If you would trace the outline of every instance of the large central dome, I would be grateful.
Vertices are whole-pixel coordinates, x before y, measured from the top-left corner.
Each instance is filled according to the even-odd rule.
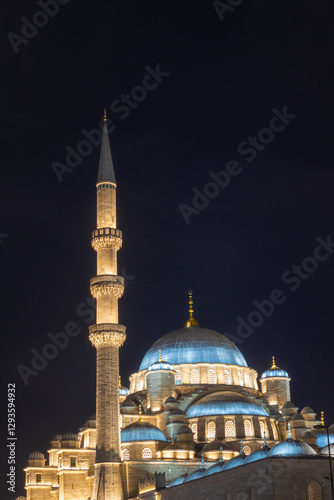
[[[238,348],[225,336],[215,331],[197,326],[191,326],[182,328],[168,333],[155,342],[145,355],[140,366],[140,370],[148,369],[151,364],[159,360],[159,350],[161,350],[162,359],[173,365],[184,364],[211,363],[218,363],[235,365],[248,367],[244,357]]]

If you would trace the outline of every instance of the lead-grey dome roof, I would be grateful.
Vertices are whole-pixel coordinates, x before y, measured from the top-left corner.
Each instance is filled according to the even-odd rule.
[[[238,348],[225,336],[215,331],[208,329],[194,326],[189,328],[185,327],[168,333],[155,342],[148,351],[144,357],[140,366],[140,370],[148,369],[153,363],[159,360],[159,350],[161,350],[161,358],[174,366],[180,364],[215,363],[229,364],[247,367],[246,360]]]

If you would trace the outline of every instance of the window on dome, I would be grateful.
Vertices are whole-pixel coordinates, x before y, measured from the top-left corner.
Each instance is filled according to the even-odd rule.
[[[312,481],[308,486],[308,500],[323,500],[323,493],[322,486],[316,481]]]
[[[277,428],[275,424],[275,423],[272,422],[271,425],[272,427],[274,440],[278,440],[278,435]]]
[[[250,492],[250,496],[249,494],[250,500],[256,500],[257,496],[256,495],[256,489],[253,487],[251,487]]]
[[[199,374],[198,370],[194,369],[192,371],[191,369],[190,382],[192,384],[199,384]]]
[[[207,426],[207,439],[214,440],[216,435],[216,427],[215,422],[211,421],[210,421]]]
[[[245,436],[248,437],[253,435],[252,426],[252,424],[250,420],[245,420],[244,423]]]
[[[231,420],[227,420],[225,424],[225,437],[235,437],[235,426],[233,421]]]
[[[265,425],[263,421],[260,421],[260,433],[262,438],[264,437],[265,427]]]
[[[36,474],[36,483],[42,482],[41,481],[41,474]]]
[[[230,384],[230,377],[229,372],[228,370],[224,370],[224,380],[225,384]]]
[[[182,372],[180,370],[176,370],[175,379],[175,384],[178,385],[182,384]]]
[[[242,377],[240,372],[237,372],[238,382],[238,383],[240,386],[243,385],[242,381]]]
[[[194,440],[197,441],[198,437],[198,430],[197,423],[193,423],[191,426],[191,429],[194,435]]]
[[[129,449],[125,448],[122,451],[122,460],[125,461],[130,460],[130,453]]]
[[[142,458],[145,459],[151,459],[152,457],[152,452],[150,448],[147,447],[142,450]]]
[[[208,383],[210,384],[214,384],[215,382],[215,373],[213,369],[209,369],[208,372]]]
[[[251,448],[247,445],[243,447],[244,453],[246,456],[250,455],[251,451]]]

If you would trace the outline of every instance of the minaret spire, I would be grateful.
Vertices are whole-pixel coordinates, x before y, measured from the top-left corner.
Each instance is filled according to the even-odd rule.
[[[119,349],[123,344],[126,338],[124,326],[118,323],[118,299],[123,295],[124,287],[124,278],[117,274],[117,253],[122,245],[122,232],[117,228],[116,209],[116,185],[108,135],[106,112],[105,110],[98,178],[96,186],[97,190],[97,227],[92,234],[92,247],[97,253],[97,275],[89,281],[91,293],[96,302],[96,324],[89,327],[90,339],[96,350],[97,359],[96,372],[96,452],[95,469],[92,500],[124,500],[121,477],[120,435],[119,394]]]
[[[193,291],[191,290],[188,291],[189,298],[188,302],[189,306],[189,318],[185,324],[184,327],[190,328],[193,327],[197,327],[199,326],[198,322],[194,319],[193,314],[194,311],[193,306],[193,300],[192,295],[193,297]]]
[[[107,123],[107,113],[105,108],[104,113],[104,121],[102,137],[99,165],[97,183],[104,182],[110,182],[116,184],[114,168],[111,154]]]

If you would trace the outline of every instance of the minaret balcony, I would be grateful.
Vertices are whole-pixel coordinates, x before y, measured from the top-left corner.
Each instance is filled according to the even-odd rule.
[[[125,333],[126,329],[124,325],[118,324],[106,323],[108,324],[97,324],[89,326],[89,338],[94,347],[110,346],[121,347],[126,339],[126,335]]]
[[[122,276],[108,275],[100,275],[90,279],[90,291],[93,298],[97,299],[105,295],[113,294],[117,298],[121,298],[124,292],[124,279]]]
[[[112,248],[118,251],[122,246],[122,231],[118,229],[107,227],[101,228],[95,229],[92,233],[92,238],[91,242],[92,248],[96,251],[103,248]]]

